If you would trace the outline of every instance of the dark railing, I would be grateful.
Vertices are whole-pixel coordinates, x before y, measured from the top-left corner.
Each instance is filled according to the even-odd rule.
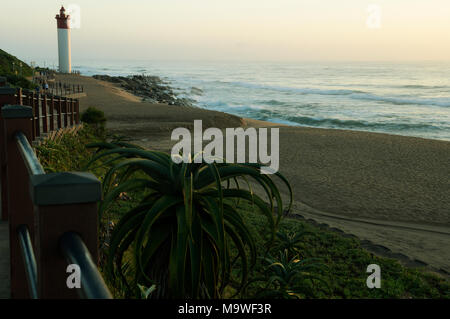
[[[38,284],[37,265],[32,243],[30,235],[28,229],[26,225],[20,225],[17,230],[20,246],[25,268],[29,290],[29,294],[31,299],[38,299]]]
[[[30,175],[34,175],[45,174],[45,172],[40,163],[28,141],[26,136],[21,132],[17,132],[14,136],[20,153],[24,161],[26,167]]]
[[[86,246],[78,234],[71,232],[67,232],[60,238],[59,247],[68,264],[77,264],[80,268],[80,273],[84,275],[81,278],[81,289],[77,290],[80,298],[87,299],[110,299],[111,295],[100,274]]]
[[[79,124],[80,119],[79,104],[79,100],[65,97],[36,94],[32,91],[28,90],[23,90],[19,88],[0,87],[0,108],[6,104],[15,105],[26,105],[32,108],[31,134],[30,141],[34,141],[38,137],[45,133]],[[3,146],[0,150],[0,162],[2,198],[1,202],[2,214],[2,219],[6,221],[8,212],[8,200],[6,191],[7,187],[6,181],[7,177],[6,162],[6,153]],[[0,113],[0,139],[3,144],[4,138],[4,124]]]
[[[6,189],[2,187],[2,199],[6,192],[10,239],[11,298],[111,298],[111,295],[97,268],[98,256],[98,228],[97,203],[101,198],[101,188],[99,180],[92,174],[79,172],[45,173],[30,144],[33,139],[34,112],[32,106],[16,105],[4,105],[1,110],[1,125],[4,130],[2,149],[2,164],[6,164]],[[80,270],[80,288],[69,287],[67,283],[69,264],[76,264]]]
[[[34,82],[39,86],[39,92],[45,94],[51,94],[64,96],[73,94],[84,93],[84,86],[79,84],[75,84],[67,83],[59,81],[55,82],[56,81],[47,81],[47,78],[35,77]],[[47,83],[48,89],[43,88],[46,82]]]
[[[7,104],[26,105],[32,107],[33,113],[32,130],[33,140],[37,137],[41,136],[42,133],[47,133],[56,129],[59,129],[74,125],[79,123],[80,116],[79,105],[79,100],[55,95],[45,94],[38,94],[33,91],[6,87],[2,88],[0,86],[0,106]]]
[[[45,94],[36,94],[35,92],[28,90],[24,90],[16,93],[21,96],[21,103],[17,104],[32,106],[33,110],[33,138],[38,137],[43,133],[47,133],[56,129],[64,128],[79,123],[79,100],[55,95]]]
[[[57,95],[67,95],[80,93],[84,93],[84,89],[83,85],[75,84],[70,84],[59,82],[50,82],[49,85],[48,93],[54,94]]]

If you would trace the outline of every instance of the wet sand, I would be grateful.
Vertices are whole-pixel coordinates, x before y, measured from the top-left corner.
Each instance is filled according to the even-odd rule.
[[[169,151],[174,142],[170,140],[171,130],[177,127],[192,128],[194,119],[203,119],[203,127],[217,127],[221,128],[242,126],[265,127],[280,126],[280,172],[287,176],[293,187],[295,199],[294,213],[355,235],[366,243],[370,242],[374,251],[380,254],[387,248],[400,260],[416,260],[416,265],[427,265],[450,273],[450,149],[450,142],[366,132],[285,126],[259,121],[244,119],[224,113],[195,108],[146,103],[110,83],[80,76],[66,76],[69,83],[83,84],[88,96],[80,99],[81,110],[93,106],[103,110],[108,120],[108,128],[115,133],[129,136],[134,142],[153,149]]]

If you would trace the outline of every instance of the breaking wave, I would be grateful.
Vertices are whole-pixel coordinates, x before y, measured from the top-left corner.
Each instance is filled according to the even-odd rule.
[[[304,95],[312,94],[317,95],[346,96],[352,99],[375,101],[389,103],[399,105],[424,105],[429,106],[450,107],[450,98],[408,98],[402,97],[382,96],[359,90],[347,89],[335,89],[327,90],[329,89],[306,88],[298,88],[278,86],[265,85],[243,82],[228,82],[232,85],[254,89],[274,90],[281,92],[289,92]],[[278,105],[275,103],[283,103],[275,100],[270,100],[272,101],[271,105]]]

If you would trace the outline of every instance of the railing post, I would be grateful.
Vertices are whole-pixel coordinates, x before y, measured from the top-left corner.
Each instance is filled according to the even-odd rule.
[[[23,105],[22,96],[22,88],[18,88],[17,91],[17,97],[16,102],[15,104],[19,105]]]
[[[48,127],[47,110],[47,96],[48,95],[44,94],[42,107],[42,111],[43,129],[43,133],[48,133]]]
[[[35,98],[35,94],[33,91],[30,96],[31,96],[29,107],[30,105],[32,108],[32,140],[35,140],[36,136],[36,121],[35,119],[36,115]]]
[[[60,95],[58,99],[57,112],[57,123],[58,129],[61,129],[62,125],[62,98]]]
[[[29,294],[24,265],[21,254],[19,241],[17,233],[17,228],[21,225],[27,225],[30,231],[30,235],[33,240],[34,228],[33,205],[31,201],[29,190],[29,175],[23,159],[19,151],[15,137],[15,133],[22,132],[30,142],[32,134],[31,130],[32,108],[28,106],[14,105],[5,105],[1,111],[4,122],[7,163],[7,183],[9,223],[10,251],[11,298],[29,298]]]
[[[68,127],[68,99],[66,96],[64,99],[64,127]]]
[[[4,87],[0,87],[0,107],[2,107],[7,104],[16,104],[16,103],[18,99],[18,94],[19,90],[15,88]]]
[[[74,124],[74,114],[75,106],[75,102],[73,98],[70,98],[70,123],[72,127]]]
[[[50,131],[53,131],[54,129],[54,97],[52,94],[50,104]]]
[[[24,102],[23,100],[23,105],[31,106],[31,95],[32,91],[28,90],[26,90],[25,95],[26,93],[25,98]]]
[[[0,118],[0,150],[1,182],[1,195],[2,205],[1,203],[2,215],[1,217],[5,222],[8,218],[8,206],[7,183],[7,173],[6,150],[4,132],[4,122],[2,118]],[[18,90],[14,88],[0,88],[0,108],[7,104],[16,104],[17,98]]]
[[[34,109],[35,107],[35,117],[36,117],[35,121],[35,125],[36,133],[35,132],[36,137],[38,137],[40,136],[41,126],[41,115],[40,108],[41,102],[41,95],[39,94],[37,94]]]
[[[80,120],[80,116],[79,112],[80,114],[79,107],[79,100],[77,99],[75,103],[75,120],[76,124],[79,124]]]
[[[40,298],[61,298],[65,299],[78,298],[76,289],[69,289],[66,284],[68,275],[66,271],[67,264],[59,249],[59,241],[62,235],[68,232],[78,233],[91,253],[94,261],[98,263],[98,224],[97,203],[101,198],[101,188],[99,180],[93,175],[89,173],[69,172],[53,173],[42,175],[36,175],[31,178],[32,199],[35,205],[36,231],[36,256],[38,271],[38,289]]]

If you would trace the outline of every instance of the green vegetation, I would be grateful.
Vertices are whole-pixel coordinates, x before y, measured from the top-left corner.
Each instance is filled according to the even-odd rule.
[[[23,76],[32,76],[32,68],[29,66],[24,62],[15,57],[0,49],[0,74],[14,74],[16,70],[19,73],[21,70]],[[19,66],[22,65],[21,67]]]
[[[106,270],[109,278],[113,283],[119,279],[127,297],[139,296],[138,285],[149,286],[156,284],[155,296],[161,298],[222,298],[226,287],[232,282],[238,282],[237,294],[245,286],[250,270],[256,262],[256,247],[252,236],[235,207],[224,200],[239,199],[252,203],[265,216],[267,224],[266,230],[273,241],[283,207],[281,197],[277,187],[268,175],[260,174],[260,165],[252,164],[229,164],[185,163],[175,164],[170,155],[165,153],[146,150],[121,142],[97,143],[89,146],[99,149],[90,163],[95,163],[101,159],[109,159],[110,167],[103,180],[104,199],[99,209],[100,219],[122,194],[137,190],[142,193],[142,198],[134,207],[123,213],[112,234]],[[237,178],[251,178],[264,187],[270,206],[261,198],[250,191],[240,188],[236,182]],[[241,270],[238,278],[233,276],[232,267],[238,263]],[[289,186],[283,175],[276,175]]]
[[[100,141],[101,139],[95,133],[95,129],[86,124],[82,129],[74,133],[67,132],[54,139],[46,139],[39,145],[35,147],[36,153],[44,169],[48,173],[52,172],[71,171],[82,171],[92,155],[91,151],[87,149],[85,145],[94,141]],[[97,170],[94,174],[100,176],[104,171]]]
[[[244,271],[242,260],[232,263],[229,285],[223,289],[221,297],[226,298],[376,298],[450,298],[450,286],[448,281],[419,269],[406,268],[396,261],[376,256],[362,248],[358,240],[346,237],[334,232],[318,228],[302,220],[286,217],[280,220],[275,241],[270,241],[274,234],[268,224],[268,219],[257,206],[248,201],[226,198],[223,204],[235,208],[252,239],[256,257],[253,268],[251,260],[248,264],[248,280],[244,289],[240,289]],[[87,164],[92,151],[83,147],[90,142],[99,142],[87,126],[77,134],[62,139],[58,143],[66,146],[48,145],[44,144],[39,147],[38,155],[45,167],[54,170],[78,170]],[[116,239],[123,236],[111,235],[117,230],[125,229],[123,218],[142,203],[148,201],[149,194],[138,189],[121,192],[114,201],[110,198],[101,220],[102,264],[101,269],[108,279],[107,262],[109,247],[112,243],[112,236]],[[366,269],[369,264],[377,264],[381,267],[382,277],[382,285],[380,289],[367,289],[366,284],[367,274]],[[154,284],[139,284],[135,289],[134,298],[157,298],[158,283]],[[116,298],[127,297],[126,284],[122,286],[122,280],[108,280],[109,285]],[[92,170],[103,182],[111,163],[104,156]],[[238,248],[229,240],[229,256],[236,256],[240,253]],[[132,247],[123,254],[125,260],[137,260]],[[129,171],[131,179],[146,177],[147,173]],[[124,268],[127,283],[133,283],[135,273],[128,274]],[[248,244],[244,249],[247,259],[251,256]],[[59,149],[58,155],[51,155],[55,147]],[[161,189],[157,193],[160,197],[166,191]],[[112,142],[117,146],[127,145],[119,142]],[[106,184],[115,188],[111,180]],[[145,260],[145,252],[140,255]],[[152,235],[147,232],[148,239]],[[148,243],[144,238],[144,246]],[[190,272],[183,276],[191,276]],[[134,162],[131,158],[125,160]],[[176,222],[174,216],[169,216]],[[160,219],[161,226],[164,219]]]
[[[105,129],[106,119],[103,111],[99,110],[94,107],[90,107],[83,112],[82,111],[81,117],[81,121],[90,125],[95,130],[95,134],[99,136],[104,136],[105,132]]]
[[[406,268],[395,260],[376,256],[361,247],[359,240],[345,237],[337,233],[319,228],[299,219],[285,218],[280,223],[279,232],[293,236],[300,234],[301,238],[295,245],[291,253],[296,254],[299,261],[305,261],[305,264],[316,264],[316,270],[299,269],[304,271],[304,275],[312,275],[317,278],[299,275],[301,281],[292,283],[284,289],[289,290],[304,289],[297,295],[302,298],[450,298],[450,285],[448,281],[419,269]],[[266,288],[270,273],[266,260],[259,258],[253,278],[258,279],[262,277],[267,279],[265,283],[257,282],[249,285],[245,297],[255,296],[260,293],[262,288],[266,290],[280,290],[279,282],[274,282]],[[377,264],[381,267],[382,285],[380,289],[367,289],[366,284],[367,275],[366,270],[369,264]],[[241,211],[244,221],[252,227],[251,232],[256,236],[263,233],[265,227],[264,222],[257,215],[250,213],[246,207],[242,207]],[[286,240],[278,237],[278,246],[271,250],[271,256],[279,257],[279,246],[287,246]],[[256,237],[258,248],[264,241],[264,237]],[[260,248],[258,255],[263,256],[264,251]]]
[[[9,84],[15,87],[20,87],[29,89],[33,89],[32,83],[25,77],[30,77],[34,74],[32,68],[22,61],[4,51],[0,49],[0,76],[6,77]]]

